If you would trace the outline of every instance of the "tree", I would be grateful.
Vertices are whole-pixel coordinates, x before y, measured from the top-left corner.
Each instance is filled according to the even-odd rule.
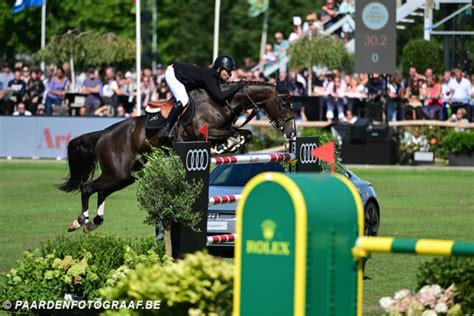
[[[166,254],[171,257],[172,255],[170,228],[172,223],[180,223],[188,226],[194,229],[198,223],[201,215],[193,210],[192,206],[200,194],[203,187],[202,181],[197,182],[196,180],[189,182],[186,179],[186,173],[180,157],[170,151],[165,151],[161,149],[153,149],[151,153],[142,155],[140,160],[144,167],[133,175],[137,180],[137,198],[140,208],[144,210],[148,213],[144,223],[156,226],[162,223],[165,231],[165,242]]]
[[[443,69],[442,46],[436,40],[426,41],[423,39],[414,39],[409,41],[403,48],[402,59],[402,72],[405,76],[408,75],[408,69],[411,67],[416,67],[418,71],[423,72],[427,68],[432,68],[434,73],[441,73]]]
[[[317,67],[340,68],[349,64],[351,60],[351,56],[347,50],[343,41],[332,36],[323,37],[319,36],[305,36],[300,40],[289,48],[290,64],[294,66],[307,68],[309,72],[308,81],[308,94],[311,95],[312,79],[312,71],[313,67]]]
[[[112,33],[103,34],[96,32],[82,32],[71,30],[62,35],[52,38],[44,49],[38,52],[35,56],[38,60],[43,60],[54,63],[60,63],[67,60],[70,62],[72,79],[75,79],[74,68],[76,64],[82,69],[90,65],[95,66],[107,64],[115,64],[133,60],[135,59],[135,41],[128,39],[119,37]]]

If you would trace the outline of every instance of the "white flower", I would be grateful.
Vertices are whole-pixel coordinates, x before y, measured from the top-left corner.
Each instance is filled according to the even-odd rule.
[[[432,286],[432,290],[434,295],[438,297],[441,293],[442,295],[443,289],[437,284],[433,285]]]
[[[391,306],[393,305],[394,301],[391,297],[382,297],[379,301],[380,306],[387,312],[389,312]]]
[[[397,291],[394,296],[394,299],[399,300],[400,300],[406,297],[411,293],[409,289],[402,289],[404,290]]]
[[[448,308],[447,304],[443,303],[437,303],[435,307],[435,311],[438,313],[447,313],[448,309]]]
[[[431,310],[427,310],[423,312],[422,315],[423,316],[437,316],[437,313],[435,311]]]

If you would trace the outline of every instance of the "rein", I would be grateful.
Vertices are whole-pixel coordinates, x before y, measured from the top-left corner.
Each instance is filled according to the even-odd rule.
[[[252,106],[252,111],[247,118],[244,123],[243,123],[237,128],[241,128],[249,122],[254,118],[258,111],[262,110],[262,111],[268,119],[270,123],[274,128],[278,130],[283,131],[285,123],[293,119],[294,118],[289,118],[285,120],[284,121],[281,117],[277,120],[279,121],[275,121],[266,113],[267,112],[259,107],[263,102],[264,101],[256,102],[251,98],[246,89],[247,85],[243,85],[243,91],[242,98],[243,100],[244,94],[250,102]],[[278,97],[288,97],[288,95],[286,94],[278,94]]]

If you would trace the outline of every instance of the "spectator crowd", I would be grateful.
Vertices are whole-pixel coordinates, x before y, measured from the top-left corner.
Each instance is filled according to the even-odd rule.
[[[288,76],[288,87],[290,95],[299,97],[312,96],[321,102],[314,101],[311,106],[320,106],[324,115],[318,119],[333,121],[356,122],[358,117],[365,117],[375,121],[384,121],[426,119],[448,120],[465,122],[472,119],[474,100],[474,76],[457,69],[447,70],[442,74],[436,74],[429,68],[419,73],[416,68],[411,67],[407,76],[357,73],[346,73],[338,69],[302,69],[296,68],[286,69],[286,50],[303,36],[317,36],[332,28],[332,33],[348,42],[353,36],[354,30],[352,24],[341,20],[347,15],[354,16],[354,1],[350,0],[340,1],[328,0],[319,12],[310,12],[304,21],[299,17],[293,17],[293,27],[287,39],[281,31],[274,34],[274,42],[266,44],[264,52],[257,63],[248,57],[243,67],[234,71],[231,80],[238,80],[275,82],[275,78],[264,74],[273,68],[279,68],[281,78]],[[60,66],[52,65],[47,68],[45,73],[37,67],[18,62],[14,64],[4,63],[0,75],[0,115],[41,116],[59,115],[80,116],[106,116],[127,117],[136,115],[136,73],[129,71],[120,71],[111,66],[101,69],[91,68],[72,79],[71,70],[67,62]],[[142,99],[141,109],[144,109],[150,101],[163,101],[172,97],[164,78],[164,66],[159,63],[156,69],[145,68],[140,75]],[[298,120],[306,120],[305,107],[297,107]],[[310,73],[313,80],[308,80]]]

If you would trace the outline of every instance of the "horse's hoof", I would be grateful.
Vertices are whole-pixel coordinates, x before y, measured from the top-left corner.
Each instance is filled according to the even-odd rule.
[[[81,227],[81,225],[78,221],[77,219],[75,220],[71,223],[70,223],[68,228],[68,232],[72,232],[75,231]]]
[[[88,233],[96,229],[97,228],[97,224],[96,226],[93,222],[88,222],[87,224],[83,226],[83,232],[87,234]]]

